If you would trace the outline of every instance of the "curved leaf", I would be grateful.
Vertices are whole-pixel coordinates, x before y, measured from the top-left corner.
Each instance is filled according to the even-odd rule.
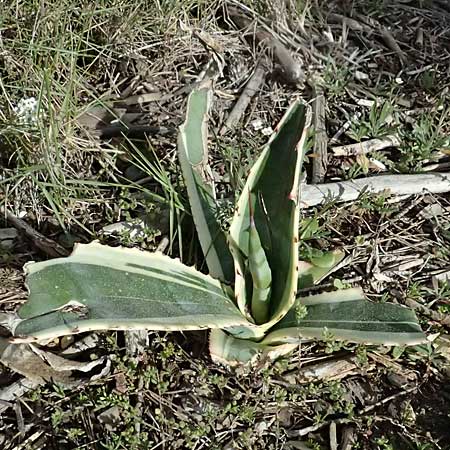
[[[297,202],[300,168],[304,150],[304,144],[307,121],[307,111],[305,105],[295,102],[286,113],[269,142],[250,171],[247,181],[239,201],[230,229],[229,242],[235,262],[236,295],[239,306],[244,315],[249,304],[244,279],[245,260],[249,255],[250,209],[249,198],[255,198],[254,209],[254,223],[272,273],[272,288],[270,300],[270,320],[263,328],[269,327],[281,319],[294,303],[297,282],[299,210]]]
[[[136,249],[114,248],[93,243],[88,245],[78,245],[71,256],[26,265],[27,281],[30,292],[29,301],[19,309],[19,317],[24,319],[16,328],[14,334],[27,336],[21,341],[29,341],[94,330],[119,329],[182,330],[250,325],[242,316],[219,282],[160,253],[148,253]]]
[[[313,259],[309,262],[305,261],[299,261],[298,269],[298,289],[302,289],[310,287],[320,283],[324,278],[328,276],[339,263],[344,259],[345,253],[339,250],[334,250],[323,254],[322,257]]]
[[[253,366],[258,363],[263,364],[267,361],[272,361],[287,354],[296,348],[298,344],[287,344],[272,346],[247,340],[239,339],[232,336],[219,329],[213,329],[210,334],[210,343],[209,347],[211,356],[214,362],[233,367],[247,364]]]
[[[248,266],[252,281],[253,287],[251,303],[251,308],[252,316],[257,324],[265,323],[268,319],[272,277],[271,272],[264,249],[261,244],[254,220],[253,209],[254,202],[251,197],[249,201],[250,211],[249,238]]]
[[[217,205],[208,163],[207,136],[207,123],[208,113],[211,101],[211,89],[203,88],[194,91],[189,95],[186,120],[180,128],[178,139],[178,155],[188,193],[191,210],[201,246],[207,263],[210,275],[215,278],[231,283],[234,277],[233,260],[227,244],[225,235],[217,220]]]
[[[413,345],[421,343],[426,340],[415,315],[411,309],[398,305],[386,303],[374,303],[366,300],[362,290],[358,288],[325,293],[304,298],[298,299],[293,307],[285,317],[272,328],[270,332],[263,341],[264,344],[294,343],[307,338],[314,338],[321,339],[325,336],[331,336],[336,339],[357,343],[391,345]],[[306,305],[306,315],[302,314]]]

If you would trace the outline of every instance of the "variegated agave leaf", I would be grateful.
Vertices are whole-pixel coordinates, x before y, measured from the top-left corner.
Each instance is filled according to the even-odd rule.
[[[333,250],[335,251],[326,252],[321,258],[314,258],[310,261],[299,261],[298,270],[298,289],[304,289],[320,283],[324,278],[328,276],[335,267],[344,259],[345,253],[339,250]]]
[[[392,345],[412,345],[423,343],[426,339],[418,323],[414,313],[410,309],[391,304],[375,304],[367,301],[361,289],[356,288],[316,295],[298,301],[284,318],[272,328],[265,338],[258,342],[244,340],[217,330],[211,331],[210,350],[214,361],[232,366],[246,364],[254,365],[261,361],[276,359],[289,353],[301,343],[315,339],[332,338],[358,343]]]
[[[273,361],[289,353],[297,347],[298,343],[290,344],[291,343],[273,346],[262,343],[239,339],[219,329],[213,329],[210,334],[210,342],[209,347],[212,360],[217,363],[233,367],[244,365],[254,366],[258,364],[263,364],[268,361]]]
[[[14,334],[23,337],[22,341],[42,340],[59,336],[94,330],[123,330],[138,329],[161,330],[189,330],[250,325],[242,316],[222,286],[220,282],[160,253],[143,252],[136,249],[114,248],[94,243],[87,245],[78,245],[71,256],[27,265],[27,283],[30,291],[29,300],[18,312],[23,321],[16,327]]]
[[[263,341],[264,344],[272,345],[298,342],[307,338],[319,338],[330,337],[355,343],[393,345],[413,345],[423,343],[426,339],[414,313],[411,309],[398,305],[386,303],[375,303],[367,301],[361,288],[350,289],[330,292],[299,299],[285,317],[272,328],[270,332]]]
[[[234,277],[233,259],[228,248],[225,235],[217,220],[217,205],[211,181],[210,170],[207,162],[208,158],[207,141],[207,121],[212,95],[210,88],[202,88],[192,92],[189,98],[186,119],[185,123],[181,126],[178,141],[178,153],[181,166],[188,193],[192,213],[199,239],[208,267],[211,276],[226,282],[232,282]]]
[[[290,308],[295,300],[295,293],[297,285],[298,237],[299,214],[297,198],[300,169],[307,123],[307,108],[302,104],[296,101],[288,110],[273,136],[250,171],[247,181],[239,201],[230,229],[229,242],[235,262],[235,293],[239,309],[248,316],[249,301],[245,281],[245,272],[250,250],[250,224],[253,216],[255,227],[263,252],[258,249],[259,254],[265,254],[271,273],[271,284],[270,307],[267,315],[269,320],[260,327],[266,329],[282,318]],[[254,202],[253,215],[250,209],[250,201]],[[261,263],[260,270],[267,270],[266,265]],[[261,273],[261,277],[267,278],[267,274]]]
[[[257,324],[261,324],[267,322],[269,313],[269,304],[271,291],[272,277],[271,272],[264,249],[262,246],[255,224],[253,211],[254,211],[255,198],[254,194],[250,194],[249,203],[250,221],[249,226],[248,267],[252,281],[252,287],[251,310],[252,316]]]

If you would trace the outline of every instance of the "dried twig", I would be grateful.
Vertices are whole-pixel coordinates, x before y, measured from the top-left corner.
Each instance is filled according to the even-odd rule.
[[[220,130],[220,134],[224,134],[227,131],[235,127],[245,112],[252,98],[258,91],[264,82],[267,70],[266,62],[260,61],[257,65],[253,74],[246,85],[242,93],[229,115],[224,125]]]
[[[405,298],[405,304],[415,310],[425,315],[435,321],[447,327],[450,327],[450,316],[447,314],[443,314],[432,310],[426,306],[410,298]]]
[[[156,250],[158,252],[164,253],[169,245],[170,243],[169,238],[166,236],[164,236],[158,246]]]
[[[295,85],[303,83],[305,79],[304,73],[299,63],[294,58],[289,50],[271,33],[264,31],[260,28],[255,30],[250,19],[245,16],[237,9],[233,7],[228,7],[228,14],[238,28],[252,30],[245,34],[253,39],[254,39],[268,49],[270,53],[272,53],[278,63],[282,68],[285,81]]]
[[[334,200],[340,202],[352,201],[357,199],[363,192],[376,193],[382,192],[388,190],[394,196],[405,196],[423,193],[423,192],[442,193],[450,191],[450,173],[431,173],[427,174],[407,175],[386,175],[318,185],[301,185],[301,207],[309,207],[320,204],[325,201]]]
[[[350,426],[348,426],[343,428],[342,433],[341,446],[341,450],[350,450],[352,449],[354,444],[355,444],[355,431],[354,427]]]
[[[335,156],[350,156],[370,153],[370,152],[382,150],[386,148],[399,146],[400,142],[397,136],[387,136],[381,139],[372,139],[358,143],[350,144],[347,145],[334,147],[332,150]]]
[[[402,64],[406,64],[408,61],[406,54],[401,48],[389,29],[383,26],[377,21],[375,19],[363,17],[359,14],[355,14],[356,19],[357,18],[361,20],[359,21],[354,18],[349,18],[339,14],[329,14],[327,18],[328,22],[335,23],[341,23],[350,29],[355,32],[364,32],[370,34],[376,31],[381,37],[389,49],[397,54]]]
[[[327,21],[331,23],[341,23],[346,26],[353,31],[360,32],[372,33],[373,29],[369,26],[352,18],[347,17],[340,14],[330,13],[327,17]]]
[[[337,450],[337,437],[336,422],[332,421],[334,422],[331,422],[329,431],[330,443],[330,450]]]
[[[407,64],[408,60],[406,55],[401,49],[398,43],[395,39],[391,32],[386,28],[381,26],[380,31],[381,35],[384,41],[389,48],[396,53],[400,60],[402,64]]]
[[[337,425],[350,423],[356,421],[345,418],[342,419],[334,420],[329,420],[325,421],[297,430],[287,430],[286,433],[290,438],[297,437],[302,437],[308,435],[308,434],[319,430],[325,427],[331,425],[329,424],[334,423]]]
[[[49,256],[53,257],[68,256],[70,252],[52,239],[46,237],[37,231],[29,225],[23,220],[15,216],[8,211],[4,211],[4,212],[9,223],[31,240],[34,246]]]
[[[353,122],[354,122],[361,117],[362,113],[358,111],[342,125],[342,127],[334,134],[330,140],[330,144],[334,144],[339,142],[339,138],[349,129]]]

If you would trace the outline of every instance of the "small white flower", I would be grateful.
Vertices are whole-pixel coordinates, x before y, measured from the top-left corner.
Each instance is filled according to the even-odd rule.
[[[25,125],[36,126],[38,121],[38,104],[37,100],[33,97],[27,98],[22,98],[18,103],[16,107],[14,107],[14,111],[20,123]]]
[[[261,130],[263,127],[263,121],[259,118],[255,119],[250,123],[255,131]]]
[[[273,131],[272,127],[269,126],[264,128],[261,131],[261,133],[265,136],[271,136],[273,132]]]

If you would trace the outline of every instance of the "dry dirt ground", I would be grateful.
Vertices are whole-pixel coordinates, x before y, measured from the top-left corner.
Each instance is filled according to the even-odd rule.
[[[94,2],[21,0],[1,3],[0,26],[0,312],[13,314],[27,297],[22,268],[26,262],[67,255],[75,242],[99,241],[161,251],[203,268],[176,156],[176,130],[184,119],[187,97],[205,71],[215,72],[214,105],[210,120],[210,162],[223,206],[223,222],[226,227],[248,168],[293,98],[300,98],[311,104],[315,113],[304,177],[311,184],[392,174],[448,173],[449,163],[450,8],[447,0],[355,1],[284,0],[184,2],[115,0]],[[302,210],[304,238],[300,252],[305,257],[338,247],[346,251],[346,264],[313,290],[362,285],[370,300],[402,303],[415,309],[430,343],[412,348],[359,346],[329,340],[304,345],[287,358],[257,370],[230,370],[210,362],[207,332],[126,334],[121,332],[86,335],[51,342],[46,350],[76,362],[57,377],[43,380],[40,366],[15,370],[0,364],[0,446],[4,449],[338,449],[419,450],[450,449],[449,325],[450,285],[444,280],[450,269],[450,198],[448,193],[421,192],[400,200],[386,191],[374,195],[362,192],[358,199],[345,203],[330,201]],[[249,95],[246,108],[232,111],[238,100]],[[7,327],[0,325],[2,336],[9,337]]]

